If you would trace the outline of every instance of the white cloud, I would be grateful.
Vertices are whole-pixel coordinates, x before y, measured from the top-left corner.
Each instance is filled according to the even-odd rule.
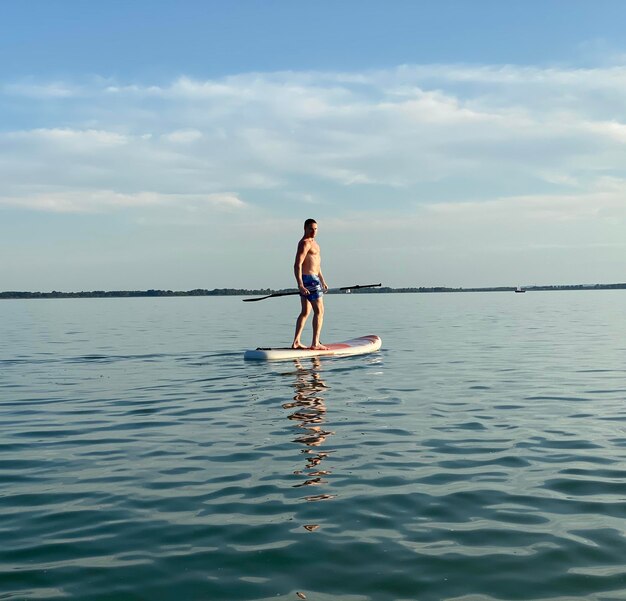
[[[583,205],[602,194],[608,176],[626,180],[626,68],[572,69],[506,66],[426,65],[360,73],[253,73],[205,81],[182,77],[167,85],[144,85],[97,79],[83,84],[34,82],[4,85],[1,96],[21,94],[33,115],[45,115],[45,96],[59,97],[47,126],[10,130],[10,122],[5,123],[0,133],[0,197],[3,203],[43,210],[89,211],[163,204],[146,200],[151,193],[154,198],[238,197],[244,192],[249,203],[271,207],[290,198],[328,195],[340,200],[337,212],[393,200],[399,209],[443,199],[453,204],[473,199],[485,211],[498,197],[541,197],[559,207],[559,197],[578,197]],[[211,202],[215,208],[229,205]]]
[[[622,181],[615,190],[602,190],[601,184],[595,192],[566,195],[543,195],[511,197],[481,202],[477,201],[462,203],[440,203],[424,207],[426,216],[431,215],[438,217],[442,215],[460,225],[466,226],[478,222],[486,226],[490,224],[495,225],[505,223],[512,220],[519,224],[524,221],[530,226],[541,224],[553,225],[565,222],[580,222],[584,224],[596,219],[612,220],[616,217],[626,220],[626,181]]]
[[[197,130],[178,130],[163,135],[163,139],[169,142],[172,142],[176,144],[186,144],[194,142],[201,139],[203,136],[202,132]]]
[[[603,136],[621,144],[626,143],[626,123],[618,123],[614,121],[609,122],[597,121],[595,122],[586,122],[579,124],[582,131],[587,131],[593,135]]]
[[[89,150],[93,148],[102,147],[120,146],[128,142],[128,137],[114,132],[88,129],[84,130],[65,128],[39,128],[34,130],[10,132],[1,136],[7,141],[40,143],[48,144],[56,150],[61,150],[68,148],[82,150]]]
[[[155,207],[170,207],[178,210],[197,211],[207,207],[222,210],[237,210],[246,207],[246,203],[240,199],[237,194],[231,193],[207,194],[208,195],[161,194],[153,192],[121,193],[110,190],[83,190],[70,189],[61,191],[39,192],[26,193],[20,196],[10,196],[0,197],[0,205],[26,209],[60,213],[96,213],[109,212],[118,209],[131,209]]]
[[[0,88],[4,94],[11,96],[18,96],[43,99],[70,98],[79,93],[79,89],[75,86],[60,82],[58,83],[45,83],[41,84],[29,83],[14,83],[6,84]]]

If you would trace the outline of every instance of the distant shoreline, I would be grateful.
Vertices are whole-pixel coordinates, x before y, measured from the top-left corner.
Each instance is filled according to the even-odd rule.
[[[39,299],[62,298],[121,298],[203,296],[262,296],[280,292],[288,292],[296,289],[241,289],[223,288],[221,289],[197,289],[186,291],[161,290],[151,289],[143,291],[97,291],[63,292],[59,291],[45,292],[28,292],[12,291],[0,292],[0,299]],[[456,288],[446,287],[415,287],[397,288],[385,287],[354,290],[353,294],[418,293],[442,293],[485,292],[546,291],[599,290],[626,289],[626,283],[617,283],[613,284],[589,284],[530,286],[519,288],[510,286],[492,287]],[[341,294],[342,292],[333,291],[328,294]]]

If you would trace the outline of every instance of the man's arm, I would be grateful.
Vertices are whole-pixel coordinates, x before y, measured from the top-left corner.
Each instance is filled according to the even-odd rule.
[[[302,280],[302,266],[310,247],[310,243],[304,240],[300,240],[298,246],[295,260],[294,265],[294,273],[300,292],[307,295],[310,293],[305,287]]]

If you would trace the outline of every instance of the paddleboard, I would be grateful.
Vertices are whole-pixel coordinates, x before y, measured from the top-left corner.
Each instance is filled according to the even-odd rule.
[[[295,349],[287,348],[260,348],[245,351],[244,356],[244,360],[258,360],[262,361],[283,360],[303,358],[323,356],[346,356],[364,354],[374,352],[381,348],[382,342],[381,338],[376,335],[368,335],[346,341],[332,344],[326,344],[328,350]]]

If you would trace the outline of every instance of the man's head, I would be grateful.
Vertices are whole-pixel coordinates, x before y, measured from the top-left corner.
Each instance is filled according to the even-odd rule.
[[[314,219],[310,218],[304,222],[304,227],[305,235],[312,237],[314,237],[317,231],[317,223]]]

